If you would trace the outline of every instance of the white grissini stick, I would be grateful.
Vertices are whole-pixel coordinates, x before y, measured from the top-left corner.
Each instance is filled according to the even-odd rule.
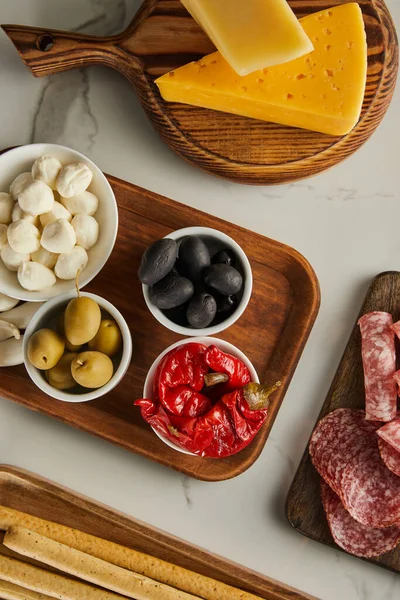
[[[22,210],[18,202],[16,202],[13,209],[12,214],[12,222],[22,220],[26,220],[32,223],[36,226],[38,226],[40,222],[38,216],[33,216],[28,214],[23,211]]]
[[[71,221],[72,217],[71,213],[59,201],[55,201],[53,205],[52,210],[40,216],[40,222],[43,228],[49,223],[60,218],[66,219],[67,221]]]
[[[0,318],[5,321],[14,325],[20,329],[26,329],[26,328],[34,315],[45,302],[26,302],[0,314]]]
[[[65,280],[75,279],[79,271],[82,272],[88,264],[88,256],[86,250],[80,246],[76,245],[69,253],[61,253],[58,257],[55,267],[55,273],[58,278]]]
[[[14,202],[10,194],[4,192],[0,192],[0,223],[7,225],[11,223],[12,217],[12,211],[14,206]]]
[[[56,282],[56,278],[52,270],[49,269],[43,265],[32,261],[23,262],[20,266],[17,273],[18,281],[23,288],[29,291],[40,291],[52,287]]]
[[[25,186],[18,196],[18,203],[23,211],[33,216],[37,216],[48,212],[52,209],[54,202],[54,194],[51,188],[41,181],[33,180]]]
[[[41,246],[36,252],[32,253],[31,258],[32,261],[37,262],[41,264],[50,269],[52,269],[55,267],[59,255],[54,253],[50,252]]]
[[[0,597],[5,600],[50,600],[50,597],[27,589],[5,581],[0,580]]]
[[[93,174],[89,167],[84,162],[77,162],[64,166],[57,177],[56,188],[62,198],[69,198],[78,195],[87,190],[92,180]]]
[[[93,216],[97,212],[99,203],[97,196],[91,192],[85,191],[79,195],[68,198],[59,197],[61,202],[68,210],[72,215],[81,214],[87,214]]]
[[[24,362],[23,351],[23,335],[18,339],[13,337],[4,341],[0,342],[0,367],[8,367],[20,365]]]
[[[46,225],[43,231],[41,239],[41,245],[50,252],[59,254],[61,253],[70,252],[76,243],[76,234],[71,224],[65,219],[58,219],[51,222]]]
[[[16,527],[8,530],[5,535],[3,543],[8,548],[22,555],[30,558],[96,585],[136,600],[199,600],[198,596],[192,595],[129,570],[119,567],[41,535],[21,527]]]
[[[76,240],[77,244],[87,250],[94,246],[97,243],[99,234],[99,227],[98,223],[94,217],[86,214],[77,214],[72,220],[71,224],[74,229],[76,236]]]
[[[0,319],[0,342],[2,342],[11,338],[15,338],[15,339],[19,340],[21,336],[19,330],[15,325],[8,322]]]
[[[27,220],[14,221],[9,225],[7,233],[8,242],[12,249],[19,254],[30,254],[40,248],[40,233],[38,228]]]
[[[7,225],[3,224],[0,224],[0,250],[7,245],[8,241],[7,236],[7,229],[8,229]]]
[[[15,307],[16,307],[20,300],[18,299],[13,298],[2,293],[0,293],[0,313],[4,312],[9,311]]]
[[[10,187],[10,193],[12,197],[16,202],[19,195],[26,186],[33,181],[31,172],[24,172],[17,176],[15,180],[12,183]]]
[[[0,256],[4,264],[8,270],[16,272],[22,263],[30,260],[30,254],[21,254],[14,251],[8,243],[0,250]]]
[[[46,599],[49,597],[61,600],[124,600],[121,596],[71,579],[15,559],[0,555],[0,579],[1,579],[30,590],[45,595]]]
[[[36,180],[42,181],[52,189],[56,191],[56,181],[59,174],[62,168],[62,164],[56,157],[45,155],[38,158],[35,162],[32,167],[32,177]]]

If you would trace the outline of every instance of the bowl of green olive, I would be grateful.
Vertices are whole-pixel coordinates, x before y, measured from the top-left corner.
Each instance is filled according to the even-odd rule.
[[[109,302],[100,296],[83,292],[73,292],[49,300],[35,314],[25,332],[23,344],[24,363],[30,378],[44,393],[58,400],[74,403],[86,402],[100,397],[108,393],[120,382],[126,373],[130,364],[132,355],[132,340],[129,328],[121,313]]]

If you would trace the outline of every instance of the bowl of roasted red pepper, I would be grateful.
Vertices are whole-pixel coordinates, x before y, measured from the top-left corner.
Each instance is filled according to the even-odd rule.
[[[142,416],[161,440],[177,451],[206,458],[224,458],[237,453],[250,444],[266,420],[271,395],[280,385],[280,381],[270,387],[260,384],[256,371],[249,359],[233,345],[223,340],[209,337],[200,337],[178,342],[165,350],[155,361],[149,371],[145,382],[143,398],[133,403],[140,408]]]

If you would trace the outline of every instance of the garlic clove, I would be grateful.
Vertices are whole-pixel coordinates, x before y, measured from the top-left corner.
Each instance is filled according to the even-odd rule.
[[[17,271],[21,264],[30,260],[30,254],[21,254],[14,251],[8,243],[2,248],[0,252],[0,256],[3,262],[7,269],[11,271]]]
[[[51,210],[48,212],[40,216],[40,222],[43,228],[49,223],[57,219],[62,218],[68,220],[66,221],[71,221],[72,217],[71,213],[59,201],[55,201]]]
[[[54,194],[50,187],[41,181],[36,180],[32,180],[32,182],[27,184],[23,189],[18,196],[18,203],[23,211],[33,216],[37,216],[48,212],[52,209],[54,202]]]
[[[14,221],[9,227],[7,231],[8,243],[15,252],[22,254],[30,254],[40,248],[40,232],[33,224],[26,220]]]
[[[36,180],[42,181],[52,189],[55,190],[56,188],[56,181],[62,166],[61,162],[57,158],[47,155],[45,155],[38,158],[33,165],[32,170],[32,177]]]
[[[93,174],[89,167],[84,162],[76,162],[65,166],[61,170],[57,178],[56,187],[57,190],[62,197],[67,198],[78,195],[85,191],[89,186],[92,180]]]
[[[88,256],[86,250],[79,246],[75,246],[70,253],[63,253],[59,255],[55,268],[55,273],[58,278],[65,280],[75,279],[77,275],[78,271],[83,271],[87,265],[88,261]]]
[[[15,307],[19,302],[19,300],[8,296],[2,293],[0,293],[0,313],[3,312],[9,311]]]
[[[32,253],[31,257],[32,261],[37,262],[41,264],[50,269],[53,269],[55,266],[59,255],[54,253],[50,252],[41,246],[38,250]]]
[[[0,367],[9,367],[18,365],[24,363],[23,352],[23,335],[19,339],[11,338],[0,343]]]
[[[73,219],[71,224],[75,231],[77,244],[81,246],[87,250],[94,246],[97,243],[99,234],[99,227],[98,223],[94,217],[84,214],[77,214]]]
[[[86,214],[93,216],[97,212],[99,203],[97,196],[91,192],[85,191],[78,195],[68,198],[60,197],[61,202],[68,210],[72,215],[81,214],[81,213]]]
[[[2,192],[0,192],[0,223],[8,225],[12,219],[12,211],[14,206],[14,202],[10,194]]]
[[[19,329],[13,324],[3,320],[0,320],[0,342],[4,341],[11,338],[20,339],[21,335]]]
[[[18,221],[21,220],[26,220],[32,223],[33,223],[37,228],[40,223],[39,218],[38,216],[35,217],[24,212],[21,208],[18,202],[16,202],[13,209],[12,214],[12,222]]]
[[[13,199],[17,200],[18,196],[26,186],[28,184],[32,182],[33,180],[31,172],[24,172],[17,176],[13,182],[10,187],[10,193]]]
[[[5,247],[8,241],[7,236],[7,225],[3,224],[0,224],[0,250],[4,247]]]
[[[65,219],[58,219],[47,224],[44,228],[41,240],[41,244],[46,250],[57,254],[70,252],[76,243],[76,234],[71,224]]]
[[[45,302],[26,302],[2,313],[1,314],[1,319],[16,326],[17,328],[22,329],[26,329],[26,328],[34,315]]]
[[[29,291],[40,291],[53,286],[56,282],[56,278],[53,272],[42,264],[30,261],[21,264],[18,270],[17,276],[20,284],[23,288]]]

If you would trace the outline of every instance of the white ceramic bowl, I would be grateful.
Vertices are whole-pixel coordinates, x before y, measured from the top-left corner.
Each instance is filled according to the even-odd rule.
[[[111,391],[122,379],[126,373],[130,364],[132,355],[132,340],[129,328],[121,313],[109,302],[103,298],[93,294],[81,292],[81,296],[89,297],[96,301],[102,310],[109,314],[117,323],[121,331],[123,343],[121,358],[113,376],[109,382],[100,388],[80,394],[55,389],[47,381],[43,372],[32,365],[28,359],[27,355],[28,343],[31,336],[38,330],[55,324],[55,320],[64,309],[72,298],[76,297],[76,293],[72,292],[52,299],[45,303],[34,315],[25,332],[23,344],[24,363],[28,373],[33,382],[46,394],[58,400],[73,403],[86,402],[100,397]]]
[[[148,308],[153,315],[162,325],[178,334],[186,336],[202,336],[215,335],[227,329],[238,320],[245,310],[249,302],[252,291],[253,280],[251,267],[248,258],[240,246],[229,236],[215,229],[203,227],[189,227],[181,229],[175,231],[166,236],[177,241],[181,240],[185,237],[190,235],[199,237],[204,240],[211,240],[216,251],[228,248],[235,252],[238,261],[236,267],[242,273],[244,285],[242,289],[239,293],[239,302],[237,308],[227,319],[216,325],[201,329],[196,329],[189,327],[180,326],[172,321],[158,308],[151,302],[149,294],[149,286],[142,284],[143,295]]]
[[[156,371],[159,364],[166,354],[173,349],[188,343],[198,343],[207,346],[214,345],[224,352],[229,354],[241,360],[248,368],[253,382],[259,383],[259,379],[256,371],[253,365],[244,353],[231,343],[221,339],[209,337],[192,337],[194,338],[181,340],[170,346],[159,355],[150,368],[145,379],[143,394],[143,398],[153,399],[153,384]],[[193,453],[175,444],[152,428],[155,434],[167,445],[173,449],[184,454],[195,456]]]
[[[87,266],[80,276],[80,287],[87,285],[101,270],[108,259],[114,247],[118,229],[118,210],[116,200],[111,187],[101,170],[89,159],[77,151],[60,145],[43,143],[21,146],[11,150],[0,156],[0,191],[8,192],[12,182],[22,172],[30,171],[36,159],[45,154],[53,155],[64,165],[72,162],[81,161],[87,164],[93,173],[93,179],[88,189],[99,198],[99,207],[95,217],[99,224],[99,240],[88,252],[89,261]],[[12,297],[28,301],[44,301],[74,289],[75,284],[74,280],[63,281],[58,279],[54,286],[43,291],[31,292],[26,290],[19,284],[16,273],[9,271],[0,259],[0,292]]]

